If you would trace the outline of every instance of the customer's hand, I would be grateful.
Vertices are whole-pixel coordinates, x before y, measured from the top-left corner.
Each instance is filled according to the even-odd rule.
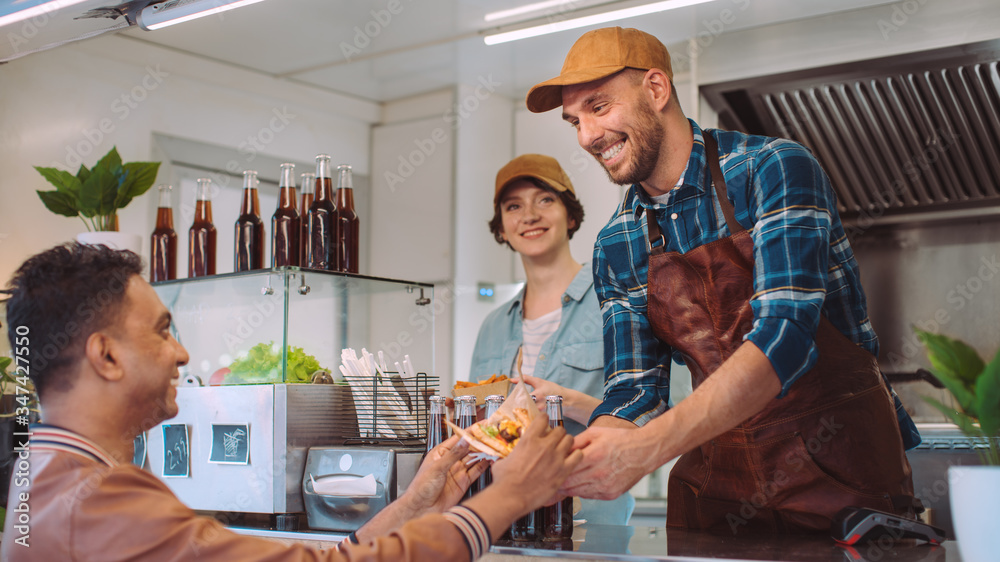
[[[482,516],[487,516],[483,511],[474,507],[479,500],[489,498],[488,502],[484,502],[483,509],[510,518],[496,517],[499,526],[508,525],[517,517],[551,502],[563,482],[582,459],[582,453],[573,450],[573,438],[561,427],[549,429],[547,417],[543,414],[537,416],[524,432],[511,453],[505,458],[496,462],[492,468],[493,482],[485,491],[465,503],[474,509]]]
[[[453,506],[459,502],[471,484],[485,471],[490,461],[481,461],[467,466],[465,458],[469,451],[469,444],[456,435],[444,441],[428,453],[414,478],[401,500],[406,500],[414,511],[414,517],[427,512],[441,512]]]
[[[356,532],[356,536],[360,541],[365,542],[379,536],[386,535],[412,519],[431,512],[441,512],[455,505],[462,497],[472,482],[479,477],[488,465],[488,461],[482,461],[469,466],[465,465],[465,457],[469,449],[468,444],[457,436],[453,436],[430,451],[425,458],[413,480],[403,495],[380,511]]]

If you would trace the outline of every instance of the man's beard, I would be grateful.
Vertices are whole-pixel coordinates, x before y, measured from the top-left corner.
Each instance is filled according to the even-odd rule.
[[[631,154],[629,159],[618,164],[615,171],[608,169],[599,153],[594,156],[605,170],[610,180],[619,185],[631,185],[644,181],[651,177],[656,168],[664,134],[664,128],[651,108],[645,102],[638,102],[637,107],[636,122],[632,132],[628,138]]]

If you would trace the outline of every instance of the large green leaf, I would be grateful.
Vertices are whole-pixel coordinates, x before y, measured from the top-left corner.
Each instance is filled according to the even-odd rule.
[[[53,168],[36,166],[35,169],[50,183],[54,185],[59,192],[72,194],[74,198],[78,197],[81,186],[81,181],[76,177],[66,171]]]
[[[986,365],[976,351],[964,342],[938,334],[934,334],[917,329],[914,329],[918,337],[928,349],[928,358],[933,366],[938,372],[945,373],[966,383],[971,387]]]
[[[160,164],[159,162],[132,162],[124,165],[123,170],[126,174],[123,182],[118,191],[117,197],[115,200],[115,207],[119,209],[123,208],[129,204],[133,198],[143,195],[154,184]]]
[[[81,184],[89,178],[91,172],[87,167],[81,164],[76,176]]]
[[[978,418],[983,431],[988,436],[1000,436],[1000,349],[997,354],[987,366],[976,382],[975,393],[975,414]]]
[[[75,217],[79,215],[77,200],[70,194],[57,191],[50,191],[46,192],[40,191],[36,191],[45,206],[53,213],[69,217]]]
[[[80,213],[87,217],[112,214],[115,210],[114,204],[118,182],[117,178],[103,167],[94,166],[87,180],[82,186],[80,198]]]
[[[927,403],[934,407],[956,424],[963,433],[970,436],[982,436],[982,431],[975,424],[973,419],[967,415],[957,411],[953,408],[944,405],[935,399],[930,397],[925,396],[924,399]]]
[[[91,171],[98,168],[102,168],[106,171],[114,173],[118,169],[122,167],[122,160],[115,146],[108,153],[97,162]]]
[[[975,409],[975,396],[972,389],[962,381],[950,375],[932,368],[935,375],[946,388],[954,397],[963,411],[972,413]]]

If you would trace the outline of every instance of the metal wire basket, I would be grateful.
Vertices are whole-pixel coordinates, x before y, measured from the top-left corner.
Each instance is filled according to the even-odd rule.
[[[395,444],[407,446],[419,445],[426,442],[429,407],[429,398],[438,392],[439,378],[422,372],[406,378],[397,372],[386,372],[371,376],[344,375],[344,380],[350,391],[341,394],[347,398],[337,405],[339,422],[338,426],[344,428],[345,434],[337,437],[343,438],[345,444]]]

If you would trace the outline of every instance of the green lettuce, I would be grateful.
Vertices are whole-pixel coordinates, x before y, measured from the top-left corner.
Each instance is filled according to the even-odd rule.
[[[273,383],[281,381],[281,348],[273,342],[261,343],[251,348],[246,355],[233,362],[229,367],[231,373],[226,376],[225,384]],[[287,353],[287,377],[285,382],[292,383],[306,383],[311,382],[312,374],[319,370],[324,370],[314,356],[305,353],[302,347],[288,346]]]

